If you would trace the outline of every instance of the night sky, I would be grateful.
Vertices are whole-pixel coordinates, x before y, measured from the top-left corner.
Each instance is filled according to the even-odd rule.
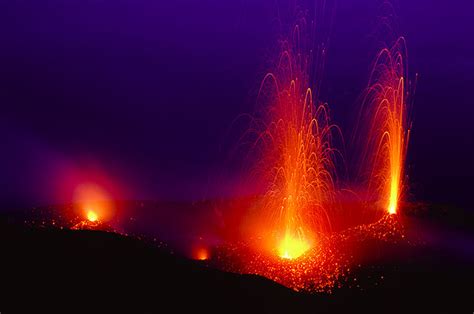
[[[0,160],[0,203],[26,206],[70,201],[70,191],[76,183],[88,181],[102,185],[118,198],[195,200],[232,194],[232,187],[240,175],[225,168],[232,137],[228,135],[233,121],[242,113],[252,113],[255,109],[255,96],[260,82],[267,70],[279,35],[275,20],[278,11],[273,0],[200,1],[188,0],[166,1],[139,0],[39,1],[26,0],[0,2],[0,129],[2,149]],[[419,200],[454,204],[466,207],[472,205],[472,180],[474,176],[474,103],[472,86],[474,82],[474,1],[400,0],[396,2],[398,18],[398,32],[407,38],[410,77],[419,76],[413,111],[413,131],[408,154],[408,166],[410,197]],[[379,13],[379,0],[339,0],[335,10],[320,98],[329,103],[333,121],[340,125],[346,138],[351,135],[356,111],[355,102],[367,83],[371,62],[381,39],[373,35]]]

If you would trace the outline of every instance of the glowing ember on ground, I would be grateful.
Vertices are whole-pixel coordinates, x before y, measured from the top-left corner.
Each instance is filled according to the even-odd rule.
[[[292,259],[282,258],[269,254],[263,254],[257,250],[253,249],[251,245],[245,243],[229,244],[216,248],[216,256],[211,260],[211,264],[224,270],[244,274],[254,274],[263,276],[297,291],[316,292],[332,292],[334,288],[345,285],[345,278],[349,276],[352,269],[358,267],[358,262],[356,256],[359,246],[363,245],[367,239],[394,243],[404,239],[403,229],[395,215],[385,215],[382,219],[372,224],[363,225],[348,229],[342,232],[333,233],[325,238],[321,238],[322,243],[308,250],[297,258]]]
[[[98,212],[89,208],[87,208],[83,210],[84,214],[81,216],[84,217],[81,221],[75,224],[71,229],[75,230],[90,229],[94,230],[97,229],[108,229],[103,223],[100,218]]]

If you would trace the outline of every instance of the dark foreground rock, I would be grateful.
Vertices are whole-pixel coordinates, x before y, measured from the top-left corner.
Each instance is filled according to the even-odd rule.
[[[336,289],[333,294],[311,294],[298,293],[259,276],[234,274],[211,269],[198,262],[188,260],[144,241],[107,232],[84,230],[73,231],[50,228],[32,228],[3,219],[0,223],[0,284],[2,292],[0,296],[0,313],[20,312],[39,313],[47,312],[154,313],[194,312],[202,313],[353,313],[357,312],[384,313],[470,313],[474,310],[473,265],[469,259],[455,256],[448,252],[417,247],[415,252],[402,259],[375,259],[372,264],[359,266],[351,278],[346,278],[345,287]],[[374,250],[375,256],[384,255],[383,244],[371,245],[367,250]]]

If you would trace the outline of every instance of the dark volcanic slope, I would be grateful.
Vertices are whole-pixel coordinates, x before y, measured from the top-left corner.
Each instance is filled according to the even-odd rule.
[[[0,310],[9,309],[20,312],[24,307],[61,310],[65,309],[86,308],[88,312],[96,310],[110,312],[123,311],[132,313],[145,311],[162,312],[166,309],[182,310],[190,308],[199,312],[203,310],[214,312],[237,312],[256,311],[261,313],[298,310],[308,305],[302,303],[298,294],[261,277],[226,273],[205,267],[199,263],[170,254],[166,251],[132,238],[124,237],[118,234],[95,231],[76,231],[52,229],[34,229],[2,223],[0,227],[2,253],[1,284],[6,293],[1,294]],[[315,300],[310,300],[315,305]]]
[[[0,301],[0,312],[21,312],[27,309],[87,312],[125,312],[130,313],[184,311],[230,313],[292,313],[303,312],[320,313],[333,312],[350,313],[360,310],[377,313],[423,312],[430,313],[471,313],[474,308],[473,277],[471,263],[434,250],[424,250],[417,247],[417,254],[410,254],[409,260],[379,261],[359,269],[355,275],[359,281],[356,285],[351,278],[347,279],[354,287],[359,283],[359,288],[341,288],[332,295],[319,294],[311,295],[294,292],[270,281],[256,276],[231,274],[207,268],[198,263],[170,254],[165,250],[138,240],[111,233],[91,231],[76,231],[52,229],[34,229],[2,220],[0,226],[2,255],[1,264],[1,284],[3,292]],[[384,281],[374,281],[363,278],[379,278],[384,275]],[[377,244],[377,254],[384,252]]]

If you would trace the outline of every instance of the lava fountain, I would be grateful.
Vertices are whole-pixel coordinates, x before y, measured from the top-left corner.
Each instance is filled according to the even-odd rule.
[[[392,48],[384,48],[378,54],[370,76],[368,88],[364,98],[363,105],[369,120],[368,138],[364,160],[368,161],[369,177],[369,199],[374,200],[390,214],[396,214],[398,210],[398,205],[403,189],[403,177],[404,167],[410,130],[408,126],[407,109],[407,102],[408,96],[407,89],[405,57],[406,53],[405,42],[404,38],[399,38]]]
[[[262,149],[256,169],[260,178],[263,178],[264,195],[257,206],[258,217],[255,225],[260,239],[265,239],[264,247],[282,258],[289,259],[297,258],[316,245],[319,236],[329,229],[330,225],[327,210],[334,198],[333,163],[334,149],[330,146],[332,129],[336,127],[330,124],[327,105],[316,101],[311,88],[311,77],[309,71],[313,63],[311,52],[305,45],[301,31],[305,21],[295,27],[289,40],[284,41],[275,71],[267,74],[261,84],[258,101],[263,102],[264,118],[256,122],[257,138],[255,146]]]

